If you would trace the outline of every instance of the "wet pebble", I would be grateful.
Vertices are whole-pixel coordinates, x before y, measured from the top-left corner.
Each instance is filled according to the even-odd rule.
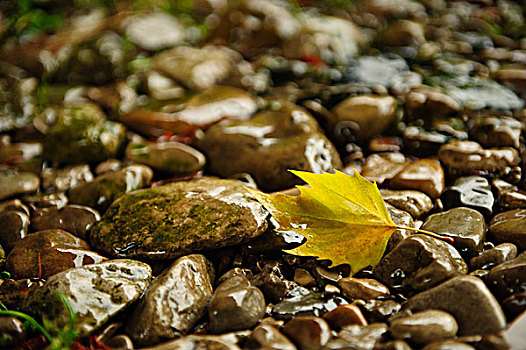
[[[12,279],[7,279],[3,280],[0,280],[0,299],[5,306],[9,309],[14,309],[18,308],[27,296],[43,285],[43,281],[32,279],[20,279],[16,280]]]
[[[327,344],[331,335],[329,326],[326,321],[319,317],[305,316],[303,317],[296,317],[288,322],[283,328],[283,332],[302,350],[315,350],[320,349]]]
[[[73,105],[55,110],[56,120],[54,124],[48,130],[44,138],[44,155],[46,159],[52,162],[61,164],[82,163],[94,163],[102,161],[108,158],[116,156],[124,140],[126,128],[122,124],[107,120],[103,112],[96,104],[84,103],[83,104]]]
[[[79,336],[85,336],[95,331],[101,327],[112,317],[124,309],[139,298],[147,287],[152,276],[151,268],[147,264],[132,260],[118,259],[66,270],[50,277],[43,286],[35,291],[20,307],[25,312],[41,312],[47,314],[50,321],[59,327],[65,327],[69,321],[69,316],[56,292],[61,292],[67,297],[73,311],[77,315],[74,329],[78,332]]]
[[[507,117],[479,116],[481,117],[471,118],[468,125],[470,129],[470,135],[474,141],[479,142],[482,146],[487,148],[494,147],[511,147],[518,148],[521,134],[521,122],[511,117]]]
[[[392,316],[401,310],[401,304],[393,300],[388,300],[375,299],[367,301],[360,300],[356,300],[352,303],[360,307],[369,323],[381,322],[385,322],[388,318]]]
[[[390,187],[393,189],[405,189],[421,191],[433,198],[439,197],[444,188],[445,178],[444,171],[438,161],[429,159],[420,159],[408,165],[390,181]]]
[[[296,346],[290,340],[274,327],[266,324],[262,324],[257,326],[247,340],[245,344],[244,349],[265,350],[296,350]]]
[[[386,204],[389,213],[393,222],[397,225],[411,228],[415,227],[415,223],[412,217],[409,213],[402,210],[397,209],[389,204]],[[410,236],[413,232],[409,230],[405,229],[398,229],[394,231],[389,239],[386,249],[386,253],[390,251],[397,245],[406,238]]]
[[[41,278],[45,279],[67,269],[100,262],[106,260],[106,258],[93,251],[89,250],[89,245],[84,241],[63,230],[57,229],[52,229],[33,233],[27,236],[17,244],[7,257],[7,268],[16,279],[29,278]]]
[[[351,97],[341,102],[333,108],[333,112],[336,120],[332,121],[333,129],[336,130],[344,125],[351,125],[353,129],[354,142],[360,143],[364,143],[373,137],[378,135],[382,132],[394,121],[397,103],[395,98],[388,96],[361,95]]]
[[[417,290],[423,290],[428,289],[448,279],[461,274],[466,274],[467,270],[467,266],[456,249],[447,243],[425,235],[418,234],[410,236],[395,247],[391,252],[384,256],[374,270],[374,275],[381,281],[392,287],[397,287],[401,286]]]
[[[301,268],[296,268],[294,274],[294,282],[298,283],[300,285],[305,287],[309,287],[316,286],[317,284],[316,280],[308,270]]]
[[[454,208],[444,212],[430,215],[423,224],[422,229],[436,233],[445,236],[450,237],[454,239],[453,245],[464,258],[468,259],[477,255],[482,251],[485,240],[486,232],[486,227],[483,215],[479,212],[469,208],[460,207]]]
[[[242,276],[234,276],[221,284],[214,292],[209,304],[208,311],[210,322],[210,330],[214,333],[222,333],[230,331],[247,329],[256,324],[264,315],[266,306],[263,294],[260,290],[252,285],[246,277]]]
[[[0,333],[2,336],[0,339],[0,347],[7,349],[13,348],[19,345],[27,338],[27,332],[25,329],[23,322],[14,316],[4,315],[0,317]]]
[[[468,344],[461,342],[453,340],[445,340],[447,341],[442,341],[430,344],[429,344],[422,349],[424,350],[474,350],[476,349],[472,346]]]
[[[329,296],[313,292],[305,288],[299,286],[294,289],[281,301],[273,306],[271,314],[274,318],[287,320],[299,316],[313,316],[320,317],[336,308],[340,305],[349,303],[344,299],[337,296]]]
[[[517,248],[514,244],[510,243],[503,243],[492,248],[484,251],[479,255],[472,258],[469,262],[471,269],[487,269],[508,261],[514,259],[517,254]]]
[[[56,207],[40,208],[35,210],[31,218],[31,229],[34,231],[38,231],[52,229],[61,229],[70,233],[84,240],[88,240],[88,233],[96,222],[100,220],[100,216],[98,212],[91,208],[79,205],[67,205],[60,209]]]
[[[165,340],[187,334],[206,313],[206,307],[212,295],[213,267],[204,256],[195,254],[180,258],[152,281],[144,295],[136,306],[127,322],[126,331],[133,339],[136,345],[141,346],[153,345]]]
[[[8,169],[10,170],[0,170],[0,200],[6,199],[15,195],[30,193],[35,192],[38,188],[40,184],[40,180],[38,176],[33,173],[29,172],[19,172],[14,170]]]
[[[339,331],[336,337],[331,338],[327,345],[327,348],[336,350],[337,349],[354,349],[373,350],[382,342],[383,338],[387,335],[388,329],[387,325],[383,323],[374,323],[367,326],[351,325],[345,327]]]
[[[441,197],[441,199],[445,209],[448,209],[460,206],[477,210],[485,216],[489,216],[493,213],[494,197],[487,179],[479,176],[458,177],[454,182],[452,186],[447,187]]]
[[[521,314],[526,311],[526,292],[519,292],[512,295],[502,301],[502,306],[507,316],[509,321],[514,319]]]
[[[343,294],[346,298],[353,299],[361,299],[365,300],[376,299],[390,295],[389,289],[381,283],[373,279],[347,277],[339,280],[338,283],[341,289]]]
[[[375,181],[379,186],[386,182],[390,181],[394,177],[408,165],[408,162],[406,158],[402,153],[394,152],[386,152],[388,153],[373,154],[368,157],[367,158],[360,174],[370,181]]]
[[[514,259],[503,263],[492,268],[487,276],[486,281],[489,287],[500,300],[508,297],[512,294],[526,291],[526,254],[524,251]]]
[[[483,173],[503,173],[507,167],[518,164],[519,160],[517,150],[507,147],[492,149],[483,149],[481,145],[473,141],[466,141],[454,140],[441,147],[439,151],[439,156],[440,160],[446,167],[450,174],[466,175]]]
[[[498,214],[494,216],[489,225],[488,234],[488,238],[494,242],[499,243],[506,243],[506,242],[515,244],[518,248],[522,250],[526,249],[526,209],[515,209]]]
[[[24,212],[16,210],[8,210],[0,213],[0,221],[2,224],[0,227],[0,244],[3,249],[8,253],[25,237],[27,236],[29,224],[29,219],[28,215]]]
[[[199,251],[214,249],[241,243],[262,234],[267,228],[267,220],[268,213],[245,188],[241,182],[231,180],[204,179],[174,183],[149,189],[145,189],[122,196],[111,206],[91,231],[91,242],[93,246],[113,256],[167,259]]]
[[[396,339],[403,339],[414,344],[427,344],[454,337],[459,329],[455,318],[446,312],[438,310],[425,310],[406,317],[398,318],[391,323],[389,330],[392,336]]]
[[[499,206],[504,210],[510,210],[515,209],[526,208],[526,192],[511,184],[507,182],[500,179],[496,179],[492,181],[492,186],[496,189],[498,201]]]
[[[222,350],[241,350],[239,346],[229,341],[223,340],[220,336],[200,335],[190,335],[181,338],[163,343],[152,347],[146,347],[141,350],[186,350],[190,349],[195,350],[199,349]]]
[[[179,135],[188,135],[199,129],[206,129],[215,124],[226,119],[231,120],[247,120],[257,109],[256,99],[249,93],[237,88],[224,86],[215,86],[189,98],[183,105],[179,103],[173,104],[168,103],[160,108],[154,106],[150,108],[138,109],[119,117],[122,122],[142,135],[150,137],[158,137],[167,131]]]
[[[172,174],[181,174],[194,172],[200,170],[205,164],[205,159],[204,155],[192,147],[182,143],[176,142],[148,142],[146,143],[130,143],[126,152],[128,159],[135,163],[142,163],[156,170]]]
[[[323,317],[328,323],[330,325],[331,329],[338,330],[345,326],[355,324],[365,326],[368,324],[359,307],[353,304],[347,304],[339,306],[335,309],[325,314]]]
[[[308,112],[294,105],[284,104],[275,110],[268,110],[260,112],[247,121],[234,121],[217,125],[207,130],[205,134],[194,142],[195,146],[204,152],[207,157],[210,172],[226,177],[239,173],[248,173],[252,175],[260,188],[266,191],[274,191],[289,188],[301,181],[287,170],[292,169],[315,172],[329,171],[335,168],[340,168],[342,164],[339,156],[331,142],[322,134],[316,121]]]
[[[53,191],[66,191],[80,184],[93,181],[93,177],[89,165],[85,164],[78,165],[68,166],[62,169],[48,168],[43,170],[41,174],[42,180],[42,185],[45,189]]]
[[[407,212],[412,215],[415,219],[419,218],[426,214],[433,209],[433,202],[427,195],[419,191],[401,190],[393,190],[381,189],[380,192],[384,201],[399,209]]]
[[[453,315],[459,325],[458,335],[491,334],[498,332],[506,326],[506,322],[504,314],[498,302],[482,281],[476,277],[468,276],[458,276],[447,281],[429,290],[420,293],[410,298],[403,306],[415,312],[431,309],[437,309],[445,311]]]
[[[102,213],[111,205],[113,201],[124,194],[141,188],[149,184],[153,176],[152,170],[148,167],[144,165],[131,165],[114,172],[109,172],[98,176],[93,181],[76,187],[70,190],[68,194],[70,203],[87,206],[95,209]]]
[[[250,280],[251,283],[262,291],[269,300],[279,301],[284,297],[295,287],[295,283],[284,278],[283,273],[279,265],[277,264],[266,264],[263,268],[261,272],[253,276]]]

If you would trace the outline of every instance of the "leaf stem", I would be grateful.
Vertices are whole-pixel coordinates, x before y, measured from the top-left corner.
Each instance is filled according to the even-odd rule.
[[[404,226],[400,226],[396,225],[396,226],[398,229],[402,229],[414,231],[422,233],[450,243],[454,243],[454,239],[450,237],[448,237],[435,233],[425,230],[414,228]]]

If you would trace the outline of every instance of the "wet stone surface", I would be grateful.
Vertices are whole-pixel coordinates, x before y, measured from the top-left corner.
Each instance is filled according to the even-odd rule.
[[[431,237],[419,234],[413,235],[403,241],[381,260],[374,270],[374,275],[382,282],[392,287],[397,287],[401,286],[417,290],[423,290],[428,289],[452,277],[467,273],[467,268],[466,264],[456,249],[447,243],[441,241]]]
[[[445,311],[453,315],[459,326],[458,335],[489,334],[495,333],[504,328],[506,323],[504,314],[500,306],[495,298],[480,279],[470,276],[459,276],[443,283],[429,290],[416,295],[408,300],[404,305],[404,307],[416,312],[428,309],[437,309]]]
[[[21,306],[23,310],[33,312],[44,309],[52,322],[59,327],[63,327],[69,322],[69,317],[55,291],[60,291],[67,297],[73,310],[77,315],[75,330],[81,335],[86,335],[102,326],[109,318],[117,314],[139,298],[148,286],[152,276],[150,267],[146,264],[138,261],[122,259],[123,260],[114,260],[67,270],[53,276],[47,280],[43,287],[36,290]]]
[[[93,251],[89,250],[89,245],[84,241],[63,230],[57,229],[51,229],[30,234],[19,242],[7,257],[7,267],[12,273],[14,278],[18,279],[27,278],[42,278],[46,279],[60,272],[71,268],[100,262],[106,260],[106,258]]]
[[[187,255],[177,260],[166,270],[152,281],[145,294],[135,308],[132,316],[127,323],[126,331],[132,338],[135,344],[142,346],[157,344],[162,340],[178,337],[189,332],[204,315],[206,307],[212,295],[212,283],[214,276],[213,268],[203,255]]]
[[[457,323],[454,317],[445,312],[437,310],[425,310],[406,317],[398,318],[391,323],[389,330],[395,339],[404,339],[410,343],[417,344],[427,344],[454,337],[458,329]]]
[[[202,138],[195,142],[196,147],[202,150],[208,158],[210,171],[221,176],[225,177],[238,173],[248,172],[252,175],[262,190],[270,191],[288,188],[299,183],[296,177],[286,170],[293,169],[318,172],[330,170],[341,167],[341,161],[333,145],[319,131],[319,127],[314,119],[305,111],[288,103],[274,111],[265,111],[257,114],[249,120],[220,124],[209,129]]]
[[[114,350],[152,349],[375,350],[518,350],[524,347],[526,300],[526,150],[524,144],[526,116],[526,12],[521,1],[363,0],[350,1],[274,0],[118,1],[40,1],[0,2],[2,17],[0,36],[0,300],[9,310],[24,312],[61,330],[70,319],[56,292],[63,292],[76,314],[77,342],[71,348],[110,348]],[[313,242],[291,212],[292,231],[284,231],[247,188],[296,196],[303,182],[287,170],[356,173],[377,184],[393,222],[405,229],[394,229],[378,264],[355,271],[347,264],[333,266],[334,261],[294,255],[294,248]],[[0,317],[0,348],[42,349],[48,345],[17,318]],[[324,253],[347,249],[349,230],[341,232],[341,239],[322,241]],[[411,229],[424,229],[455,239],[450,243]]]
[[[98,212],[86,206],[74,205],[67,205],[59,210],[57,207],[41,208],[35,210],[31,218],[31,229],[34,231],[38,231],[50,229],[61,229],[70,233],[84,240],[88,240],[88,233],[95,223],[100,220],[100,216]]]
[[[229,331],[241,330],[249,328],[256,324],[263,316],[265,312],[265,300],[262,292],[251,284],[246,277],[239,275],[226,280],[215,290],[210,302],[208,310],[210,321],[210,328],[213,333],[223,333]]]
[[[246,191],[241,183],[231,180],[219,180],[208,179],[176,183],[138,191],[125,195],[113,203],[91,232],[91,241],[94,246],[114,256],[127,257],[140,257],[152,259],[167,259],[191,252],[213,249],[240,243],[263,233],[267,227],[267,211]]]
[[[485,240],[486,228],[484,218],[478,211],[467,208],[460,207],[451,209],[442,213],[430,215],[423,224],[422,229],[437,233],[441,235],[450,237],[454,239],[453,245],[464,258],[468,259],[477,255],[482,251]]]

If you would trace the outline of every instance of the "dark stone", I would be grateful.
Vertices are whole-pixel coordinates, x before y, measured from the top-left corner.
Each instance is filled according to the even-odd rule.
[[[374,270],[374,275],[381,281],[392,287],[404,287],[416,290],[423,290],[428,289],[450,278],[467,272],[467,266],[455,248],[447,243],[425,235],[417,234],[419,235],[411,235],[395,247],[391,252],[384,256]]]
[[[38,209],[35,210],[31,218],[31,229],[34,231],[38,231],[50,229],[61,229],[71,233],[84,240],[88,240],[88,233],[95,223],[100,220],[100,216],[98,212],[91,208],[85,206],[75,205],[67,205],[62,208],[53,207]]]
[[[249,280],[242,275],[238,275],[224,281],[215,291],[210,301],[208,311],[210,322],[210,330],[214,333],[224,333],[229,331],[242,330],[247,329],[255,325],[264,315],[266,306],[263,294],[259,289],[250,284]]]
[[[504,314],[500,306],[497,301],[482,281],[476,277],[468,276],[458,276],[447,281],[429,290],[420,293],[412,297],[402,306],[415,312],[431,309],[437,309],[445,311],[454,316],[459,326],[458,335],[491,334],[495,333],[506,327],[506,322]]]
[[[494,242],[499,243],[513,243],[521,250],[526,250],[526,209],[515,209],[498,214],[494,216],[489,225],[488,238]]]
[[[275,319],[290,319],[299,316],[313,316],[320,317],[328,312],[333,310],[340,305],[348,303],[345,299],[335,296],[324,296],[324,294],[312,292],[305,288],[298,286],[293,290],[281,301],[273,306],[271,314]]]
[[[515,258],[517,254],[517,248],[514,244],[508,243],[504,243],[492,248],[484,251],[479,255],[475,257],[470,260],[470,267],[475,270],[476,269],[488,269],[505,262]]]
[[[491,269],[486,279],[486,282],[488,286],[497,297],[501,300],[506,298],[513,294],[521,292],[526,292],[526,252],[523,252],[514,259],[498,265]]]
[[[225,177],[238,173],[248,173],[252,175],[261,189],[267,191],[272,191],[289,188],[302,182],[298,178],[286,170],[292,169],[319,172],[331,170],[342,166],[339,156],[334,147],[326,137],[320,133],[319,127],[315,119],[305,111],[294,105],[285,104],[277,110],[269,110],[258,113],[248,121],[234,121],[214,126],[207,130],[203,137],[195,141],[195,145],[207,155],[208,165],[210,172]]]
[[[403,339],[411,343],[420,345],[435,342],[454,337],[457,333],[458,327],[456,320],[449,314],[443,311],[435,310],[425,310],[406,317],[398,318],[391,322],[389,330],[392,336],[396,339]]]
[[[27,214],[20,211],[14,210],[0,213],[0,223],[3,223],[0,227],[0,244],[7,254],[8,253],[27,235],[29,223],[29,218]]]
[[[486,227],[484,218],[482,214],[476,210],[460,207],[451,209],[447,211],[429,216],[423,224],[422,229],[445,236],[450,237],[454,239],[453,245],[464,258],[468,259],[477,255],[482,251],[486,234]]]

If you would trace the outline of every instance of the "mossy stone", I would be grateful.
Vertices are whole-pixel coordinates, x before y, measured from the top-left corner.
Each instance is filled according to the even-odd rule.
[[[126,128],[121,124],[107,120],[100,108],[95,105],[86,103],[73,106],[66,107],[57,111],[57,120],[50,128],[44,139],[44,157],[49,161],[61,164],[82,163],[96,163],[107,159],[111,157],[115,157],[120,150],[125,137]]]
[[[245,242],[261,234],[266,230],[268,212],[248,192],[241,183],[233,180],[203,179],[174,183],[149,189],[140,190],[124,195],[115,201],[103,216],[101,221],[94,226],[91,233],[91,242],[93,246],[115,257],[130,257],[148,259],[169,259],[186,254],[229,246]]]

